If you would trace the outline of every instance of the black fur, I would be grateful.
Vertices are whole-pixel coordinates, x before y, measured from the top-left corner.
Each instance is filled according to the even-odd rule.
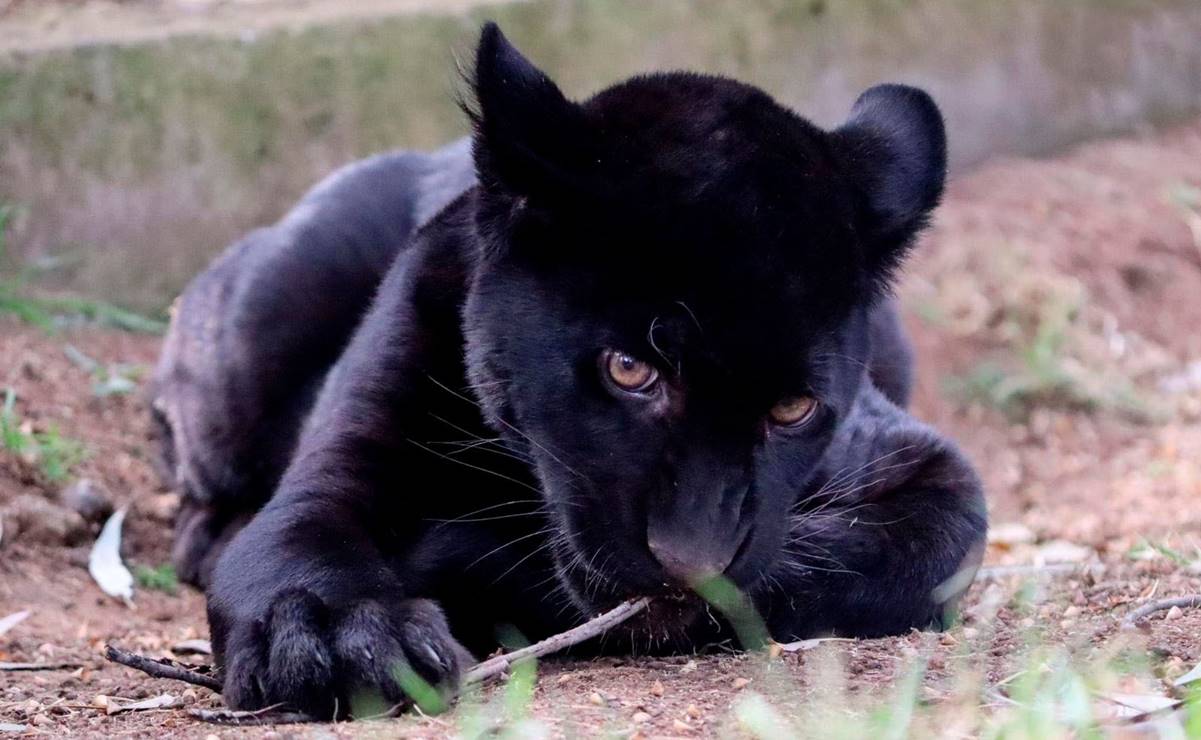
[[[260,245],[238,246],[186,293],[160,368],[157,394],[188,506],[204,511],[215,535],[183,547],[184,572],[204,582],[206,565],[223,548],[207,594],[214,645],[226,672],[225,697],[236,708],[284,701],[309,711],[332,712],[363,692],[398,700],[395,670],[406,668],[450,692],[468,655],[494,649],[497,625],[512,625],[530,640],[561,630],[629,596],[656,595],[655,607],[609,638],[607,649],[692,650],[731,636],[689,592],[696,579],[719,573],[746,593],[778,640],[822,634],[878,635],[941,624],[978,566],[986,523],[980,483],[956,448],[905,413],[911,374],[909,350],[887,292],[890,277],[940,196],[946,159],[941,117],[925,93],[901,86],[874,87],[861,97],[845,127],[825,133],[754,88],[724,78],[678,73],[633,78],[578,104],[569,101],[489,24],[481,37],[474,80],[474,162],[479,185],[427,189],[425,162],[453,173],[464,171],[466,155],[394,160],[385,189],[360,170],[310,196],[311,230],[274,227]],[[604,379],[597,358],[614,348],[652,365],[662,380],[644,393],[625,393]],[[819,399],[813,418],[796,428],[769,423],[772,405],[800,395]],[[222,522],[246,519],[279,479],[270,502],[224,547]],[[395,256],[362,323],[350,329],[390,255]],[[455,198],[424,226],[415,202]],[[365,248],[374,256],[345,269],[328,268]],[[333,192],[345,193],[348,210],[325,209]],[[198,294],[239,295],[203,304]],[[218,350],[198,360],[210,335]]]

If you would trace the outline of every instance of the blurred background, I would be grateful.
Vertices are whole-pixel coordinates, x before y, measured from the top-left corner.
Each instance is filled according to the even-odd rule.
[[[1201,4],[1193,0],[545,0],[499,3],[452,0],[0,0],[0,203],[8,206],[8,251],[4,267],[47,287],[78,292],[147,313],[161,313],[188,279],[236,235],[275,218],[320,176],[356,157],[395,147],[432,147],[466,132],[453,98],[461,88],[455,64],[468,58],[481,20],[495,17],[512,40],[575,96],[585,96],[616,80],[646,70],[685,68],[725,74],[756,83],[823,126],[838,123],[860,90],[882,80],[926,86],[942,106],[949,123],[953,167],[958,171],[996,154],[1045,154],[1086,138],[1164,125],[1201,109]]]

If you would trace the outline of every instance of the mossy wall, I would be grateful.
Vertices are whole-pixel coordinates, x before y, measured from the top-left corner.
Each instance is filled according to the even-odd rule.
[[[472,40],[483,18],[496,18],[511,38],[577,97],[623,76],[652,69],[689,68],[732,75],[754,82],[824,125],[836,124],[861,89],[884,80],[905,81],[930,88],[946,112],[956,168],[996,153],[1041,153],[1083,138],[1165,122],[1201,111],[1201,3],[1190,0],[540,0],[488,7],[467,15],[409,15],[234,38],[183,37],[133,46],[96,46],[0,58],[0,200],[21,207],[10,241],[14,260],[39,273],[38,280],[144,310],[159,310],[229,240],[252,226],[272,221],[313,181],[345,161],[387,148],[434,146],[466,132],[454,95],[462,89],[454,61],[470,59]]]

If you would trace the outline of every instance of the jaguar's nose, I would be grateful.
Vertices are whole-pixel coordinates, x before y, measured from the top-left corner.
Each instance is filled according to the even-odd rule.
[[[691,586],[723,573],[733,560],[736,548],[722,548],[714,550],[672,540],[651,536],[648,540],[648,548],[670,578],[682,585]]]

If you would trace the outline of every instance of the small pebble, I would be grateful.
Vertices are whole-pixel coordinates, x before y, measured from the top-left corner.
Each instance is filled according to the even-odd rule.
[[[1165,615],[1164,620],[1172,620],[1180,618],[1184,614],[1181,608],[1177,606],[1174,606],[1169,609]]]
[[[691,718],[695,719],[701,717],[702,713],[699,707],[694,704],[689,704],[685,711],[687,715]]]
[[[639,724],[643,724],[650,721],[652,719],[651,715],[645,712],[635,712],[632,718],[635,723]]]
[[[595,705],[603,707],[606,706],[605,700],[598,692],[594,692],[589,695],[589,702]]]
[[[743,677],[739,677],[734,679],[731,685],[734,690],[739,690],[746,687],[750,684],[750,680]]]
[[[661,681],[656,680],[652,685],[650,689],[650,693],[654,696],[658,697],[662,697],[665,692],[665,688]]]
[[[685,722],[676,718],[672,723],[673,729],[678,732],[687,732],[693,730],[692,726]]]

